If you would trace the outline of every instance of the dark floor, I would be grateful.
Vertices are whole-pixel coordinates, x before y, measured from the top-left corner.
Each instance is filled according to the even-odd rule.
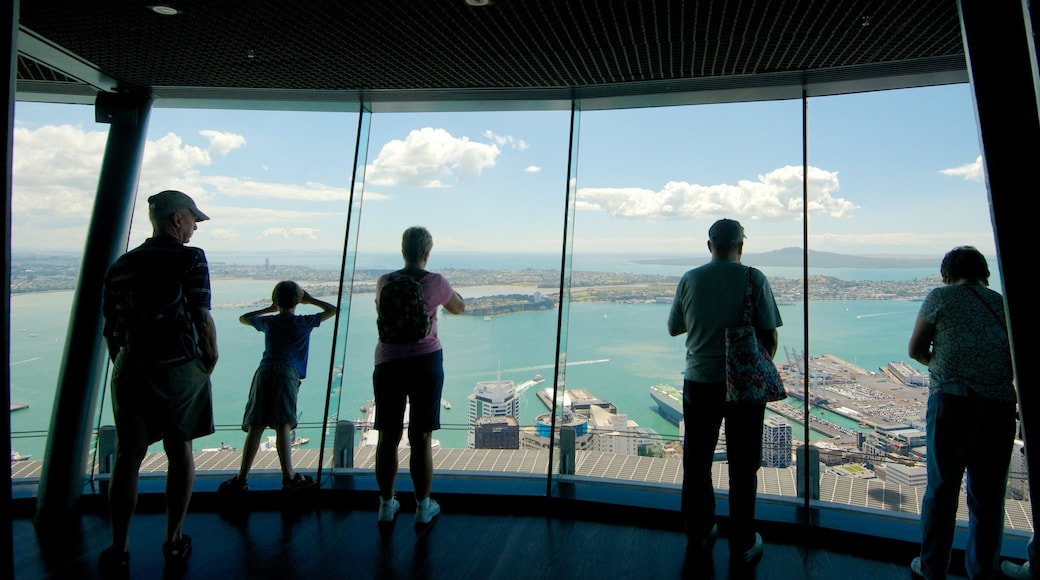
[[[131,577],[140,578],[477,578],[630,579],[653,578],[838,578],[842,580],[909,577],[908,562],[916,554],[916,545],[831,531],[809,533],[798,525],[761,524],[766,546],[762,560],[755,568],[743,569],[729,565],[725,525],[709,556],[686,555],[684,535],[677,525],[675,513],[597,504],[581,504],[526,497],[439,495],[443,516],[425,531],[415,530],[409,498],[402,497],[402,510],[396,522],[382,533],[375,521],[376,495],[365,492],[323,492],[288,499],[277,492],[251,492],[246,504],[230,504],[213,494],[196,494],[184,530],[193,537],[194,550],[185,573],[164,572],[161,548],[164,518],[158,497],[143,498],[131,527]],[[35,528],[25,503],[18,508],[13,519],[15,577],[19,578],[94,578],[97,554],[110,543],[110,526],[98,501],[70,524],[46,530]]]

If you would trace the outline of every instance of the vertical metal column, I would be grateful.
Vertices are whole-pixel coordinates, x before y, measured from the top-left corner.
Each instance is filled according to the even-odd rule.
[[[1040,117],[1038,113],[1038,80],[1033,66],[1031,17],[1028,2],[992,2],[985,0],[958,0],[962,33],[973,95],[999,263],[1020,405],[1021,419],[1027,453],[1030,491],[1033,507],[1040,501],[1040,460],[1034,460],[1040,452],[1040,412],[1033,367],[1027,360],[1031,353],[1026,344],[1025,335],[1030,329],[1029,313],[1032,290],[1028,279],[1035,254],[1032,244],[1016,227],[1020,226],[1024,205],[1029,198],[1028,174],[1040,156]]]
[[[6,406],[10,405],[10,305],[12,186],[14,110],[17,62],[16,45],[19,0],[14,0],[0,16],[3,32],[3,43],[9,47],[5,78],[6,107],[4,139],[0,147],[4,163],[3,181],[4,199],[3,219],[0,231],[2,239],[4,260],[8,265],[4,270],[4,301],[0,316],[0,331],[2,338],[4,363],[0,382],[7,386],[3,389]],[[13,518],[9,518],[0,535],[0,558],[4,563],[5,577],[14,578],[13,551]],[[5,513],[11,514],[11,478],[12,472],[9,463],[0,491],[3,497]],[[9,413],[0,424],[6,448],[11,449],[11,428]]]
[[[73,513],[82,493],[95,411],[103,373],[107,363],[107,355],[101,333],[102,323],[101,303],[104,277],[108,268],[126,249],[141,163],[143,157],[151,98],[122,94],[99,93],[96,118],[100,122],[111,123],[99,179],[93,212],[87,235],[78,282],[73,301],[64,353],[58,379],[37,499],[36,527],[62,523]]]

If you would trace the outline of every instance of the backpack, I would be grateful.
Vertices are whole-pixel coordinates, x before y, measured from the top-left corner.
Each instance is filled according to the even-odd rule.
[[[198,356],[197,337],[184,294],[181,280],[156,271],[140,270],[129,275],[128,294],[129,315],[126,346],[136,359],[157,367],[171,367],[193,360]]]
[[[377,327],[380,341],[387,344],[401,344],[417,342],[429,334],[432,324],[432,318],[428,313],[420,280],[427,272],[423,272],[418,279],[401,272],[394,272],[389,275],[386,283],[380,291]]]

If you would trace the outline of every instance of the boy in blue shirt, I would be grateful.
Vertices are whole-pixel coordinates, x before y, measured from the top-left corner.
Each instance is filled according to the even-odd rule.
[[[243,314],[238,321],[265,333],[265,350],[258,369],[254,375],[244,415],[242,429],[247,432],[239,474],[220,484],[219,492],[240,492],[248,489],[247,476],[257,452],[264,429],[270,427],[276,430],[276,447],[282,473],[282,490],[292,490],[310,486],[314,483],[313,477],[294,472],[291,460],[292,431],[297,427],[297,397],[301,381],[306,377],[310,332],[322,322],[336,315],[338,310],[334,305],[313,297],[293,281],[282,281],[275,286],[272,293],[272,304],[262,309]],[[304,315],[294,314],[297,304],[308,304],[320,307],[321,313]]]

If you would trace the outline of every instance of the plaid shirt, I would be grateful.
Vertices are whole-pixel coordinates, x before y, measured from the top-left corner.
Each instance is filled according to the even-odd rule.
[[[103,298],[104,336],[113,338],[118,345],[125,346],[129,313],[129,289],[128,285],[130,274],[144,270],[173,270],[183,272],[183,290],[189,309],[201,307],[211,309],[211,296],[208,263],[203,249],[183,245],[179,240],[171,236],[161,235],[149,238],[139,246],[122,255],[110,268],[105,278]]]

